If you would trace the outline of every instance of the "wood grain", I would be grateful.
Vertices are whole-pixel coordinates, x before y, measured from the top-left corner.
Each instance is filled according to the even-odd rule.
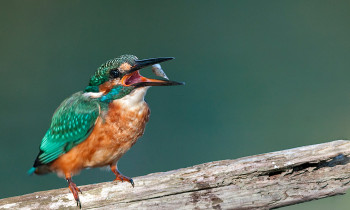
[[[82,186],[83,193],[80,197],[83,209],[114,209],[118,208],[129,209],[271,209],[345,193],[350,186],[350,142],[345,140],[339,140],[327,143],[308,146],[236,159],[211,162],[166,172],[156,173],[134,178],[135,189],[128,183],[115,183],[111,182]],[[77,209],[73,197],[67,188],[34,193],[0,200],[0,209]]]

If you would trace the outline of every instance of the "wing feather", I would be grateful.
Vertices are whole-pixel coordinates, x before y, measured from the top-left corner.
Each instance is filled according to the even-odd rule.
[[[68,151],[83,141],[88,137],[92,130],[100,113],[100,105],[98,100],[87,97],[81,92],[74,94],[69,98],[62,102],[62,103],[55,112],[52,118],[51,126],[50,127],[42,140],[40,147],[40,152],[35,162],[34,167],[52,162],[60,156]]]

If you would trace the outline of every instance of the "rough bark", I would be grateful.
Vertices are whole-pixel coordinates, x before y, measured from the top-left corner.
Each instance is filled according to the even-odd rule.
[[[156,173],[134,178],[135,189],[128,183],[103,183],[81,186],[83,193],[80,197],[83,209],[113,209],[117,208],[136,209],[267,209],[280,207],[345,193],[350,186],[350,165],[349,161],[350,149],[350,141],[340,140],[327,143],[302,147],[232,160],[225,160],[206,163],[172,171]],[[28,208],[33,209],[55,209],[62,208],[77,209],[72,194],[66,188],[34,193],[0,200],[0,209]]]

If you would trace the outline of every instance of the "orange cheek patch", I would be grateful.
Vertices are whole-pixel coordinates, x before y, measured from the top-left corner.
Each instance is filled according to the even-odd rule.
[[[99,91],[102,92],[107,93],[116,85],[117,85],[119,80],[111,80],[113,81],[108,81],[100,85],[99,86]]]
[[[132,66],[129,64],[125,62],[126,63],[122,63],[119,67],[119,70],[123,71],[127,71],[131,69]]]

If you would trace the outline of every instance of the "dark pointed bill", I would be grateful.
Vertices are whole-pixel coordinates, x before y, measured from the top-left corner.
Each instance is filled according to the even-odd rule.
[[[136,60],[135,63],[128,72],[122,79],[122,83],[126,86],[144,87],[147,86],[170,86],[179,85],[183,85],[186,83],[167,80],[157,79],[152,79],[144,77],[140,75],[138,70],[139,70],[145,67],[164,62],[170,60],[174,59],[174,57],[161,57],[159,58],[153,58],[140,60]]]
[[[135,61],[135,65],[130,68],[129,73],[131,73],[138,70],[148,66],[150,66],[154,64],[161,63],[170,60],[174,59],[174,57],[162,57],[158,58],[152,58],[148,59],[138,60]]]

